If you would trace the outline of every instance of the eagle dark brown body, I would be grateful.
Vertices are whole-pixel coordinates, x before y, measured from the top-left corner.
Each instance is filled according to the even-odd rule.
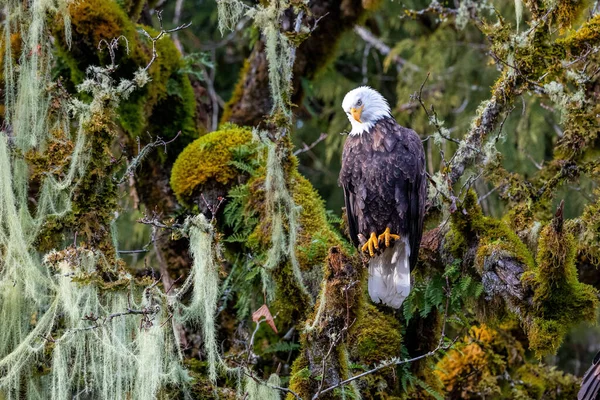
[[[339,181],[344,190],[346,208],[348,219],[349,232],[354,245],[359,246],[359,234],[368,237],[371,232],[381,233],[387,228],[404,238],[408,237],[410,248],[410,266],[412,271],[417,261],[419,247],[421,239],[426,195],[425,157],[422,143],[418,135],[413,130],[400,126],[392,117],[380,119],[370,130],[358,135],[349,136],[345,144],[342,159],[342,165]]]

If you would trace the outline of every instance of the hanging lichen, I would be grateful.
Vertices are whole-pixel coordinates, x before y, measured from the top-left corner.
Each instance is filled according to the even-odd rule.
[[[277,154],[277,146],[263,136],[262,140],[267,147],[266,176],[265,184],[266,198],[266,208],[271,220],[271,246],[267,254],[266,269],[271,271],[279,265],[282,259],[286,259],[290,262],[295,280],[301,291],[308,296],[308,293],[304,285],[299,263],[296,254],[296,244],[297,240],[299,209],[296,205],[287,187],[280,155]],[[263,284],[264,292],[269,294],[272,299],[273,293],[270,289],[269,280],[265,277]],[[284,222],[287,226],[287,236],[285,233]],[[255,131],[255,137],[260,137],[259,133]]]
[[[177,293],[182,294],[192,288],[192,299],[188,306],[182,306],[183,321],[199,322],[202,326],[203,339],[208,363],[210,379],[214,382],[217,377],[217,367],[222,363],[219,355],[216,338],[216,315],[219,290],[219,279],[213,240],[213,226],[200,214],[187,220],[185,225],[190,237],[190,249],[194,262],[188,278]]]
[[[171,325],[165,323],[171,318],[168,305],[156,282],[147,279],[137,280],[124,270],[122,261],[115,259],[110,227],[114,216],[114,199],[101,197],[115,194],[109,146],[114,137],[113,122],[120,102],[149,81],[146,71],[141,69],[129,80],[116,81],[110,77],[113,65],[106,68],[91,66],[78,90],[87,94],[86,101],[70,98],[51,82],[49,72],[51,64],[48,30],[44,25],[51,15],[61,15],[66,24],[65,35],[69,44],[70,38],[68,7],[70,1],[33,0],[27,3],[12,0],[5,4],[4,49],[10,48],[11,35],[19,33],[24,43],[17,70],[13,53],[7,50],[4,55],[4,73],[6,92],[5,122],[0,137],[0,313],[4,321],[0,333],[0,398],[44,398],[63,399],[79,396],[116,399],[153,399],[170,384],[175,385],[184,393],[189,379],[181,364]],[[34,245],[47,228],[68,218],[74,229],[80,221],[71,218],[73,212],[87,212],[86,203],[91,192],[100,206],[92,211],[103,214],[94,227],[98,232],[84,232],[84,239],[103,233],[102,248],[96,248],[85,242],[80,246],[76,238],[72,245],[44,254],[38,253]],[[36,193],[30,193],[30,174],[28,162],[32,160],[55,167],[52,172],[32,174],[40,182]],[[59,161],[50,149],[57,143],[63,143]]]

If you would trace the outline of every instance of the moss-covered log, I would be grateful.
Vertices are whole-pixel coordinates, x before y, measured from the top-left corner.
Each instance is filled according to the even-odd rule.
[[[341,381],[349,377],[349,357],[346,342],[356,320],[361,302],[362,292],[361,279],[364,275],[364,270],[354,262],[338,247],[332,247],[329,252],[321,295],[313,316],[307,319],[302,341],[303,345],[301,354],[293,367],[290,388],[303,398],[310,398],[314,395],[337,384]],[[329,390],[321,398],[335,398],[333,391]],[[288,400],[294,397],[288,394]],[[346,388],[347,392],[354,389]]]

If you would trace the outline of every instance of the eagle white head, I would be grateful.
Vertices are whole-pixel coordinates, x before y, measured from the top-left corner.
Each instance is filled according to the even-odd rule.
[[[367,86],[362,86],[348,92],[344,98],[342,105],[343,110],[347,115],[352,125],[352,129],[349,135],[359,135],[366,131],[370,130],[374,126],[376,122],[385,117],[391,116],[390,108],[386,99],[379,93],[375,90]]]

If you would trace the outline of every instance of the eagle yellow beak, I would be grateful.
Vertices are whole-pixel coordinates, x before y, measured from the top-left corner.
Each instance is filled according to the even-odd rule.
[[[360,120],[361,116],[364,106],[364,105],[357,108],[352,107],[350,110],[351,113],[353,118],[360,123],[362,123],[361,118]]]

